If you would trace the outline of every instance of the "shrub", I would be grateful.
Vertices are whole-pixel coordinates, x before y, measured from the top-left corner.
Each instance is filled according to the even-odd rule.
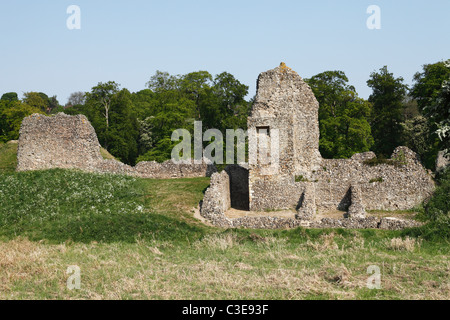
[[[446,241],[450,239],[450,169],[448,169],[443,173],[441,174],[438,180],[438,186],[431,200],[426,204],[425,209],[424,216],[429,222],[425,225],[421,227],[404,230],[403,235],[408,235],[416,237],[421,237],[428,240],[435,241]]]
[[[437,182],[438,182],[438,186],[433,196],[430,200],[425,207],[426,216],[431,220],[435,221],[441,216],[449,216],[450,212],[450,169],[447,169],[440,177]]]

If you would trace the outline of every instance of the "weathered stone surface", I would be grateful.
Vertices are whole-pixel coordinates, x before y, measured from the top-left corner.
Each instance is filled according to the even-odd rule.
[[[63,168],[86,169],[90,171],[95,171],[97,164],[103,160],[100,153],[100,146],[94,129],[84,115],[71,116],[60,113],[52,118],[38,114],[34,114],[24,119],[21,125],[17,158],[18,162],[17,171],[38,170],[56,168]]]
[[[305,220],[312,220],[316,212],[315,193],[314,187],[315,187],[313,183],[308,183],[305,188],[301,198],[297,212],[296,219]]]
[[[376,154],[374,152],[370,151],[369,152],[361,153],[354,154],[351,158],[353,160],[360,161],[364,161],[369,160],[375,158],[376,158]]]
[[[230,219],[225,217],[225,212],[231,207],[230,190],[230,179],[226,171],[222,171],[221,173],[214,173],[211,177],[211,186],[206,190],[204,198],[201,204],[200,212],[203,217],[210,220],[214,224],[220,227],[232,227],[233,225]]]
[[[444,151],[439,151],[436,161],[436,171],[439,172],[443,170],[449,166],[450,164],[450,158],[444,156]]]
[[[32,115],[24,119],[21,126],[17,159],[18,159],[17,171],[40,170],[56,168],[77,169],[94,172],[122,174],[146,178],[162,179],[200,177],[210,176],[216,171],[215,166],[206,161],[201,164],[186,163],[176,164],[170,160],[163,163],[149,162],[140,162],[134,167],[122,163],[116,160],[104,160],[100,153],[100,146],[94,129],[88,120],[84,115],[71,116],[61,113],[49,117],[38,114]]]
[[[303,176],[308,179],[308,174],[320,164],[321,157],[318,150],[319,144],[319,133],[318,114],[319,105],[311,89],[296,72],[287,67],[282,63],[279,67],[260,74],[257,83],[257,95],[248,120],[249,131],[257,132],[261,129],[268,128],[268,135],[273,137],[276,131],[279,135],[279,169],[276,174],[270,174],[270,165],[250,164],[250,210],[262,210],[270,208],[281,208],[286,206],[285,196],[288,194],[292,196],[296,205],[304,189],[295,184],[295,176]],[[249,144],[249,155],[258,153],[255,145]],[[271,153],[276,151],[270,149]],[[292,203],[287,205],[291,207]]]
[[[364,218],[366,214],[365,208],[364,207],[362,203],[361,191],[359,185],[357,184],[353,184],[350,189],[351,197],[351,204],[348,209],[348,213],[347,214],[348,218]]]
[[[421,225],[423,225],[419,222],[410,220],[403,220],[395,218],[389,217],[385,217],[387,218],[382,218],[378,226],[379,229],[392,230],[400,230],[406,228],[417,227]]]

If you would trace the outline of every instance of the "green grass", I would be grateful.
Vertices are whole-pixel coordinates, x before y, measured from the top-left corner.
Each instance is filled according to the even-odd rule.
[[[110,154],[107,150],[102,147],[100,149],[100,153],[103,159],[110,160],[117,160],[114,156]]]
[[[0,175],[0,237],[11,239],[18,236],[25,236],[32,240],[46,239],[55,242],[63,242],[68,240],[88,243],[92,241],[112,242],[116,241],[133,242],[138,238],[147,239],[182,240],[195,239],[203,234],[203,230],[195,225],[190,225],[180,219],[174,219],[173,215],[157,213],[153,206],[146,206],[145,203],[152,203],[151,188],[148,181],[129,177],[104,174],[93,174],[64,170],[51,170]],[[202,195],[201,191],[197,193],[198,202]],[[207,185],[207,181],[203,181],[203,185]],[[182,187],[186,187],[186,181]]]
[[[67,170],[56,170],[16,173],[12,162],[1,158],[1,163],[10,163],[0,175],[0,299],[450,299],[450,291],[448,238],[440,236],[432,225],[402,231],[327,229],[254,230],[242,229],[223,229],[207,226],[194,218],[193,208],[197,206],[209,184],[209,178],[169,180],[151,180],[104,174],[91,174]],[[367,267],[377,265],[381,268],[382,290],[367,290]],[[81,268],[81,290],[67,290],[67,266],[76,265]],[[2,144],[2,155],[14,153]]]
[[[17,165],[17,147],[18,147],[17,143],[3,143],[5,144],[0,143],[0,173],[14,172]]]

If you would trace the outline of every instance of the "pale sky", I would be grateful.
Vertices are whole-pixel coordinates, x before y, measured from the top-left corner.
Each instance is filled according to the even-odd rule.
[[[156,70],[167,71],[173,74],[182,74],[205,69],[214,75],[227,70],[242,82],[250,86],[249,98],[255,94],[257,74],[280,65],[281,60],[305,78],[327,70],[343,70],[362,97],[367,98],[371,92],[366,83],[371,72],[386,65],[394,75],[404,77],[407,84],[411,84],[414,73],[421,70],[422,65],[450,58],[450,0],[417,1],[413,0],[366,1],[356,0],[336,1],[326,0],[308,1],[258,0],[196,1],[70,0],[19,0],[0,2],[1,67],[0,94],[13,91],[22,96],[23,92],[38,91],[57,96],[61,104],[65,104],[70,93],[77,91],[88,91],[99,82],[116,81],[133,92],[144,89],[146,83]],[[66,22],[70,15],[65,12],[70,5],[78,5],[81,11],[81,30],[68,30]],[[381,8],[381,30],[368,30],[366,23],[370,15],[366,11],[371,4]]]

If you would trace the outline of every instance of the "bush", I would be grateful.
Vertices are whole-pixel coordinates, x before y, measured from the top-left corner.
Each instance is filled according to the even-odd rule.
[[[426,204],[425,209],[426,215],[430,220],[435,221],[442,216],[449,216],[450,212],[450,169],[448,169],[441,174],[438,180],[438,186],[431,200]]]
[[[431,200],[426,204],[425,209],[424,216],[429,222],[425,225],[421,227],[405,230],[402,235],[408,235],[416,237],[421,237],[427,240],[433,241],[450,240],[450,169],[448,169],[441,174],[437,181],[438,182],[438,186]]]

